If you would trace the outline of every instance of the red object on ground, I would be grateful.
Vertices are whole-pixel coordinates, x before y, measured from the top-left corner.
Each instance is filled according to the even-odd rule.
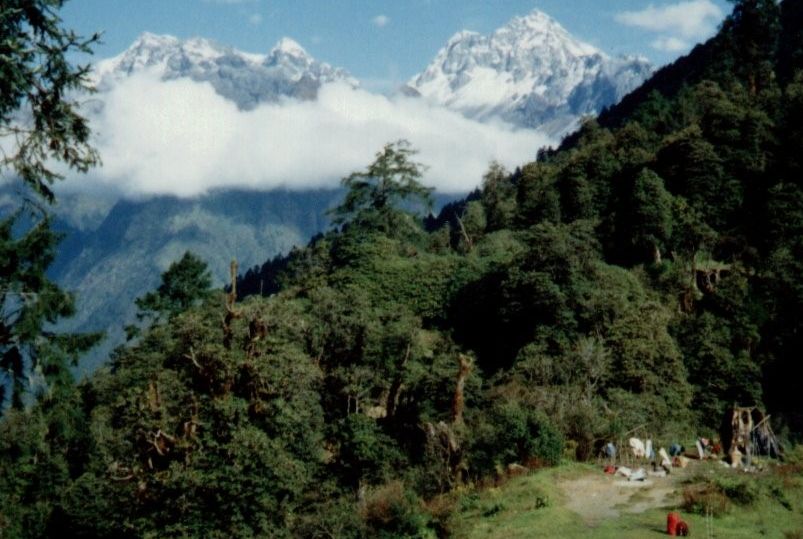
[[[605,465],[604,472],[606,474],[614,474],[616,470],[615,466],[611,465],[607,465],[606,467]]]
[[[688,525],[685,521],[681,521],[677,523],[676,530],[676,534],[677,536],[686,537],[689,535],[689,530]]]
[[[667,515],[667,534],[670,536],[676,536],[677,532],[678,524],[683,521],[680,521],[680,514],[676,512],[672,512]]]

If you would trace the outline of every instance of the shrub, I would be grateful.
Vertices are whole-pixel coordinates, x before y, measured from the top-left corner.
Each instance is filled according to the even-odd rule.
[[[502,502],[495,502],[483,510],[482,517],[491,517],[501,512],[506,508]]]
[[[515,462],[536,462],[540,465],[553,465],[559,463],[564,449],[564,440],[562,435],[549,421],[544,415],[523,405],[514,399],[495,404],[489,412],[485,414],[477,428],[470,452],[472,471],[481,475],[490,473],[499,465],[505,465]]]
[[[299,515],[292,534],[296,537],[302,537],[310,539],[321,539],[335,537],[345,539],[357,539],[365,536],[364,525],[353,501],[344,496],[338,497],[334,491],[329,491],[324,487],[322,502],[314,504],[310,509]]]
[[[402,457],[398,449],[394,445],[392,439],[383,432],[373,419],[361,414],[352,414],[339,422],[336,433],[339,443],[339,452],[336,460],[337,468],[345,482],[356,486],[361,480],[373,483],[381,482],[395,466],[398,466]]]
[[[383,538],[410,538],[423,536],[429,519],[424,512],[422,503],[415,493],[405,487],[401,481],[393,481],[370,491],[367,495],[361,511],[363,519],[368,529],[368,536]]]
[[[688,512],[702,515],[711,514],[718,517],[728,513],[731,507],[731,503],[728,499],[716,486],[711,483],[704,483],[686,486],[683,490],[683,508]]]
[[[715,484],[722,494],[735,504],[745,506],[755,503],[759,497],[760,491],[760,487],[756,482],[724,477],[716,480]]]
[[[428,527],[434,531],[438,538],[442,538],[453,537],[457,535],[457,527],[459,523],[455,517],[458,505],[457,498],[454,494],[447,494],[435,497],[427,502],[426,508],[429,514],[430,520]]]
[[[536,427],[537,434],[530,440],[529,449],[529,456],[534,457],[544,462],[549,465],[555,465],[559,463],[564,449],[564,439],[561,433],[543,416],[538,415],[535,419],[531,419],[531,433],[532,431],[532,425]]]
[[[744,506],[752,505],[759,499],[761,492],[760,487],[756,482],[732,477],[720,477],[715,479],[703,479],[699,482],[695,482],[685,487],[683,491],[683,506],[687,511],[704,515],[710,513],[717,517],[729,512],[733,504]]]

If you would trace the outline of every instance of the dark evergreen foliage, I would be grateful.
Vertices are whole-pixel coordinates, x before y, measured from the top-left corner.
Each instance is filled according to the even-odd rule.
[[[211,287],[211,276],[207,267],[206,263],[190,252],[186,252],[179,261],[172,263],[168,269],[162,276],[162,282],[156,290],[148,293],[134,301],[140,311],[139,318],[150,317],[158,318],[163,315],[171,318],[186,310],[209,295]]]
[[[59,161],[78,171],[85,171],[98,162],[97,153],[89,143],[90,130],[85,119],[78,112],[76,98],[68,96],[92,90],[88,82],[89,65],[75,66],[68,60],[71,54],[77,52],[91,53],[91,47],[99,38],[98,34],[86,39],[62,27],[58,12],[64,0],[6,0],[0,12],[0,137],[12,136],[18,141],[15,148],[0,160],[0,168],[11,170],[38,193],[52,203],[53,195],[49,185],[59,177],[47,160]]]
[[[73,66],[67,57],[74,52],[88,52],[98,36],[85,39],[62,27],[57,12],[63,2],[59,0],[10,1],[0,7],[0,138],[6,141],[0,160],[0,175],[19,181],[17,210],[0,219],[0,369],[0,416],[8,403],[21,409],[26,392],[42,391],[70,379],[68,365],[97,340],[98,336],[57,335],[47,329],[60,318],[73,314],[73,298],[50,281],[45,273],[54,258],[59,236],[53,232],[45,203],[54,202],[50,184],[61,176],[53,171],[53,163],[59,162],[74,170],[83,171],[97,163],[97,155],[89,143],[90,131],[85,120],[78,112],[74,95],[90,89],[87,82],[88,66]]]

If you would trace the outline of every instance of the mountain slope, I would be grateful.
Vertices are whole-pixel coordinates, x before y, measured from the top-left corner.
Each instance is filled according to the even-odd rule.
[[[81,371],[91,372],[108,358],[111,349],[123,342],[123,327],[135,321],[136,308],[133,300],[158,286],[160,275],[187,250],[192,251],[208,264],[216,287],[229,283],[229,263],[235,258],[243,274],[260,263],[302,245],[328,226],[327,210],[339,202],[343,192],[339,190],[273,191],[264,192],[243,190],[219,190],[194,199],[160,196],[137,201],[108,198],[98,195],[60,194],[56,214],[56,229],[65,234],[57,258],[48,273],[63,288],[76,294],[76,315],[61,322],[60,329],[81,332],[104,331],[108,337],[81,362]],[[454,197],[440,195],[435,198],[437,209]],[[4,211],[0,197],[0,215]]]
[[[97,211],[84,210],[84,215],[77,215],[76,207],[91,206],[93,197],[86,195],[61,195],[57,215],[57,226],[65,235],[58,257],[50,271],[51,276],[61,287],[77,294],[77,315],[62,322],[62,329],[74,331],[106,331],[107,339],[82,362],[81,369],[90,372],[108,357],[109,350],[122,342],[123,326],[133,322],[135,312],[134,299],[157,286],[160,274],[189,249],[209,264],[216,287],[228,283],[228,269],[231,259],[237,259],[243,271],[260,262],[302,244],[326,226],[325,211],[342,195],[336,190],[297,192],[280,191],[258,192],[233,190],[214,192],[196,199],[183,199],[164,196],[138,201],[119,200],[111,208],[104,202],[98,203]]]
[[[652,67],[645,59],[636,57],[611,58],[603,52],[574,38],[552,18],[536,9],[527,16],[514,18],[506,25],[488,36],[466,31],[455,34],[427,68],[408,82],[409,86],[427,99],[447,106],[479,120],[498,118],[526,127],[551,126],[551,131],[565,133],[579,116],[597,113],[605,107],[617,102],[652,74]]]

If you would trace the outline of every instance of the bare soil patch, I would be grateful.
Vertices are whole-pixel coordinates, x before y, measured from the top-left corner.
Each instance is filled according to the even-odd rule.
[[[666,477],[650,477],[644,481],[629,481],[619,476],[605,475],[601,468],[598,473],[561,481],[558,485],[566,497],[566,507],[580,516],[588,526],[594,526],[606,519],[618,517],[622,513],[641,513],[651,509],[678,505],[681,500],[679,483],[689,474],[689,469],[676,469]]]

